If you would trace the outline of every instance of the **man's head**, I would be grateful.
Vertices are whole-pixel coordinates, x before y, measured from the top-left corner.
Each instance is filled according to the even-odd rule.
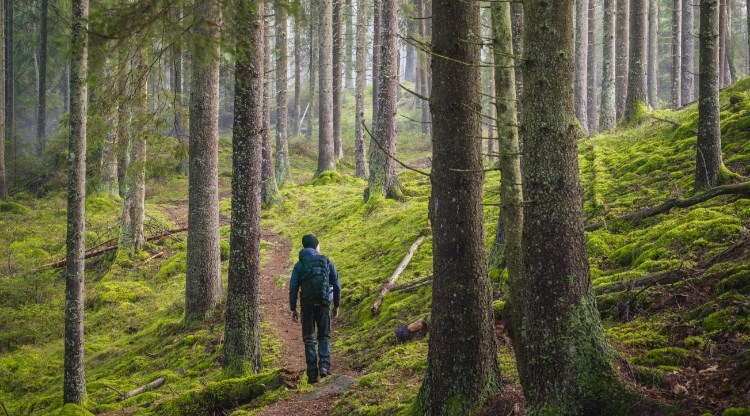
[[[317,249],[319,245],[319,241],[318,240],[315,236],[311,234],[308,234],[302,237],[302,244],[304,248],[308,248]]]

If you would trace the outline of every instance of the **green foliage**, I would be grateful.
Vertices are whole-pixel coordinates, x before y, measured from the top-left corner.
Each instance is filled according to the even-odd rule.
[[[637,364],[653,366],[677,366],[682,365],[697,357],[689,351],[678,347],[666,347],[650,350],[644,356],[634,358],[633,362]]]
[[[736,407],[732,408],[729,408],[724,410],[722,414],[722,416],[750,416],[750,407],[744,407],[742,408]]]
[[[67,404],[62,407],[57,415],[62,416],[92,416],[94,415],[82,407],[78,405],[74,404]]]
[[[15,202],[9,201],[6,202],[0,201],[0,213],[9,213],[19,215],[24,215],[29,212],[29,208],[25,206]]]

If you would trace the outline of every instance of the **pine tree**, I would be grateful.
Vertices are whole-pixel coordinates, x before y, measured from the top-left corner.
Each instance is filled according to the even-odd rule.
[[[277,110],[276,125],[275,180],[280,187],[291,180],[291,170],[289,160],[289,151],[288,144],[289,140],[288,115],[288,52],[287,37],[288,3],[284,0],[275,0],[274,5],[275,13],[276,43],[276,87],[277,93],[276,106]]]
[[[630,50],[628,80],[628,84],[626,104],[623,116],[624,120],[628,122],[632,120],[641,107],[645,106],[647,101],[646,82],[646,74],[647,52],[646,44],[647,36],[647,28],[648,0],[630,0]]]
[[[694,24],[694,0],[682,0],[682,44],[681,71],[682,75],[681,86],[681,107],[694,101],[695,93],[695,52],[693,32]]]
[[[37,156],[41,156],[45,148],[46,132],[46,111],[47,73],[47,58],[48,52],[47,48],[48,38],[48,0],[41,0],[40,7],[40,28],[38,68],[38,76],[37,121],[37,129],[36,133],[37,145]]]
[[[600,128],[603,131],[611,130],[616,124],[615,65],[615,24],[616,6],[617,0],[604,0],[603,7],[603,21],[602,74],[601,97]]]
[[[333,101],[333,94],[334,90],[333,79],[333,0],[320,0],[318,12],[319,16],[318,26],[319,42],[319,139],[317,175],[325,171],[332,171],[336,169],[336,157],[334,144]]]
[[[648,104],[655,109],[658,105],[658,73],[659,27],[659,13],[658,0],[649,0],[648,21],[648,50],[647,79],[648,85],[647,89],[648,95]]]
[[[364,126],[364,99],[366,83],[366,74],[367,20],[367,10],[366,0],[358,0],[357,11],[357,23],[356,30],[357,34],[356,53],[356,98],[355,109],[356,113],[355,118],[355,162],[356,166],[355,171],[357,177],[364,178],[368,177],[367,155],[365,147]]]
[[[5,44],[4,39],[0,43],[0,129],[0,201],[7,201],[8,197],[8,192],[6,179],[5,158],[5,139],[6,135],[5,116],[5,100],[3,99],[5,95],[5,83],[2,81],[5,77],[6,68],[5,63]],[[5,34],[5,0],[0,0],[0,33]]]
[[[673,6],[672,27],[672,60],[671,83],[672,108],[679,108],[682,104],[682,88],[681,84],[682,80],[682,6],[682,0],[674,0]]]
[[[575,51],[575,101],[576,115],[585,134],[588,135],[587,98],[588,58],[588,22],[589,2],[594,0],[576,0]]]
[[[620,120],[624,115],[629,81],[628,81],[630,61],[630,57],[629,53],[630,47],[630,4],[631,0],[616,0],[617,4],[616,23],[616,90],[615,94],[616,104],[616,120]]]

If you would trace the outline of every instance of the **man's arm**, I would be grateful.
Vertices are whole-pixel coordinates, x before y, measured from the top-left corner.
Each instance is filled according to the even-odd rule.
[[[294,267],[292,273],[290,281],[289,297],[290,311],[296,311],[297,304],[297,300],[299,289],[300,284],[299,283],[299,277],[298,262]]]
[[[338,273],[333,262],[329,262],[329,282],[332,287],[334,307],[338,308],[340,304],[341,290],[341,286]]]

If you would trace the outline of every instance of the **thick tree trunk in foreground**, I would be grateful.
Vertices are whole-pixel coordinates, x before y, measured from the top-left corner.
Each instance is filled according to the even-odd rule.
[[[316,176],[325,171],[332,171],[336,169],[336,157],[334,143],[333,118],[333,9],[332,0],[320,0],[318,9],[319,17],[318,27],[319,41],[319,133],[318,163]]]
[[[671,83],[671,90],[672,108],[679,108],[682,104],[682,88],[681,84],[682,80],[682,28],[682,0],[674,0],[673,4],[672,27],[672,60]]]
[[[630,37],[630,4],[631,0],[617,0],[616,25],[616,91],[615,95],[616,99],[616,120],[618,121],[622,118],[625,111],[625,107],[627,94],[630,59],[629,51]]]
[[[432,57],[433,79],[431,106],[434,115],[431,219],[433,224],[434,277],[432,296],[431,333],[429,341],[427,372],[420,391],[419,401],[421,415],[473,415],[487,398],[498,389],[500,382],[490,285],[487,275],[482,205],[482,190],[483,178],[480,133],[480,113],[481,103],[479,67],[481,47],[475,42],[457,42],[480,32],[479,3],[434,1],[431,16],[435,26]]]
[[[362,178],[367,178],[369,170],[367,163],[367,155],[365,147],[364,126],[364,99],[366,84],[366,73],[367,19],[366,0],[358,0],[357,13],[357,22],[356,29],[357,33],[356,54],[356,100],[355,105],[356,109],[355,122],[355,172],[357,177]]]
[[[260,223],[261,201],[260,196],[262,160],[261,161],[263,117],[264,48],[263,3],[244,0],[237,5],[238,20],[236,41],[235,102],[233,137],[232,215],[231,220],[229,269],[223,366],[231,372],[242,373],[247,367],[257,373],[262,369],[259,283],[260,277]]]
[[[264,78],[262,85],[262,130],[261,134],[262,140],[262,150],[261,197],[263,207],[269,207],[279,201],[278,190],[273,163],[271,136],[271,118],[270,114],[271,100],[271,80]],[[263,66],[265,70],[270,69],[271,46],[271,32],[272,28],[268,21],[263,20],[263,26]],[[271,3],[267,3],[268,10],[271,8]]]
[[[88,76],[88,17],[89,5],[88,0],[72,0],[71,53],[71,100],[67,212],[65,313],[64,372],[63,399],[64,403],[82,403],[86,395],[86,385],[84,359],[84,275],[86,170],[86,141],[88,102],[88,94],[86,80]]]
[[[682,0],[682,41],[681,72],[682,76],[681,87],[681,105],[685,105],[694,101],[695,93],[695,50],[693,33],[694,23],[694,0]]]
[[[700,49],[699,111],[695,182],[694,186],[696,190],[705,190],[719,185],[720,174],[723,167],[721,148],[720,111],[719,91],[720,87],[719,48],[719,0],[700,0],[700,31],[699,35]]]
[[[596,135],[598,128],[598,114],[597,85],[596,81],[597,77],[597,63],[596,54],[597,46],[596,37],[597,29],[596,25],[597,21],[596,16],[596,0],[589,0],[588,21],[588,42],[587,71],[587,109],[588,131],[590,136]]]
[[[517,100],[514,67],[516,60],[513,56],[513,42],[511,25],[510,4],[497,2],[491,4],[493,35],[493,47],[495,67],[495,92],[497,107],[496,123],[498,130],[501,177],[500,195],[501,203],[498,233],[491,249],[490,267],[500,267],[500,262],[505,259],[511,281],[520,281],[522,264],[521,253],[521,239],[523,223],[523,200],[521,162],[516,105]]]
[[[44,150],[46,142],[46,105],[47,75],[48,14],[48,0],[41,0],[40,7],[40,42],[38,64],[38,72],[39,76],[38,80],[37,117],[37,129],[36,133],[37,143],[37,156],[41,156]]]
[[[7,201],[8,197],[5,163],[5,139],[6,135],[5,124],[5,84],[3,80],[5,76],[6,69],[5,64],[5,42],[0,40],[0,127],[0,201]],[[5,34],[5,0],[0,0],[0,33]]]
[[[379,197],[400,197],[401,193],[396,175],[394,158],[396,153],[396,124],[397,96],[399,85],[399,75],[398,0],[382,0],[381,4],[380,67],[378,74],[380,78],[379,82],[378,117],[370,146],[368,192],[368,198]]]
[[[587,100],[588,56],[588,33],[589,35],[588,22],[589,2],[594,0],[576,0],[576,10],[575,61],[575,102],[576,114],[585,135],[588,135]]]
[[[603,7],[603,43],[601,99],[600,127],[601,131],[607,131],[613,129],[616,123],[615,104],[616,99],[615,93],[615,24],[616,7],[617,0],[604,0]]]
[[[623,117],[626,122],[630,122],[640,109],[646,105],[647,95],[646,91],[647,29],[648,0],[631,0],[630,5],[630,52],[627,95],[626,104]]]
[[[658,75],[659,23],[659,9],[658,0],[649,0],[648,21],[648,74],[647,78],[648,86],[648,103],[652,108],[657,108],[658,100]]]
[[[196,14],[199,18],[195,25],[194,31],[205,43],[193,46],[192,63],[192,84],[190,118],[189,181],[188,245],[187,250],[186,293],[185,315],[187,320],[203,320],[218,305],[222,297],[222,286],[220,268],[219,238],[218,179],[218,122],[219,100],[219,63],[221,22],[221,9],[219,0],[195,0]]]
[[[288,58],[287,23],[288,17],[287,10],[289,5],[286,1],[276,0],[275,5],[276,51],[276,88],[277,92],[276,103],[277,112],[276,125],[275,179],[279,187],[291,180],[288,141],[289,137],[288,126]]]
[[[341,109],[342,69],[343,66],[341,60],[343,42],[342,35],[342,0],[333,0],[333,47],[332,51],[333,85],[333,138],[335,159],[343,158],[343,150],[341,138]]]
[[[511,283],[510,326],[521,382],[524,389],[529,414],[563,414],[567,415],[622,414],[629,408],[615,363],[615,352],[604,336],[590,282],[582,215],[582,191],[580,186],[572,85],[569,81],[573,75],[572,0],[530,0],[525,2],[525,44],[524,65],[525,87],[523,100],[525,121],[522,126],[524,141],[523,194],[525,200],[522,251],[523,279]],[[549,54],[549,45],[556,45],[559,53]]]

